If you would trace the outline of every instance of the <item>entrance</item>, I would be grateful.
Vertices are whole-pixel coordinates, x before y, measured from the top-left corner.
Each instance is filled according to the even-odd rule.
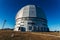
[[[33,30],[32,26],[29,26],[29,31],[32,31]]]
[[[17,30],[22,30],[20,31],[25,32],[27,30],[23,27],[19,27],[20,28]]]

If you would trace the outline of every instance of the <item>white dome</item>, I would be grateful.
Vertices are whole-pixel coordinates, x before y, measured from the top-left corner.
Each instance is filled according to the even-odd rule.
[[[24,17],[35,17],[42,18],[46,19],[45,13],[43,11],[40,7],[36,7],[35,5],[29,5],[25,6],[19,10],[16,16],[16,19]]]

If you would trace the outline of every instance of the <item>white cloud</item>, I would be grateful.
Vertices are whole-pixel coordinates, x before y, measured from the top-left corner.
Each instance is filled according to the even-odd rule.
[[[60,31],[60,24],[56,24],[49,26],[51,32],[52,31]]]

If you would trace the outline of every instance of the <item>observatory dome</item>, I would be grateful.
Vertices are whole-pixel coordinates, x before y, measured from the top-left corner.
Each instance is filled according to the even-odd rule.
[[[28,5],[26,6],[25,6],[19,10],[16,16],[16,19],[24,17],[35,17],[47,19],[46,18],[44,11],[38,6],[32,5]]]
[[[35,32],[40,31],[49,31],[47,24],[47,20],[44,12],[39,6],[33,5],[28,5],[23,7],[18,11],[18,12],[16,16],[16,23],[14,31],[37,31]]]

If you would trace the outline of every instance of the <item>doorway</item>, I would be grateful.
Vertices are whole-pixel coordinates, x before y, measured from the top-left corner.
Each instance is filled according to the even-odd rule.
[[[29,31],[32,31],[33,29],[33,27],[31,26],[29,26]]]
[[[19,27],[18,31],[19,30],[21,30],[23,32],[27,31],[25,30],[27,29],[23,27]]]

